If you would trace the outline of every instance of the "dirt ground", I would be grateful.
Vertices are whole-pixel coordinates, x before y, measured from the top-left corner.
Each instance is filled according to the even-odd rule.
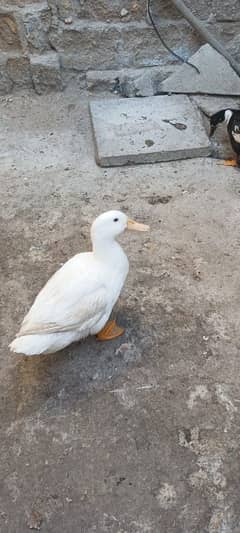
[[[235,169],[224,169],[211,158],[127,168],[101,169],[95,164],[86,97],[70,92],[44,97],[20,95],[1,99],[0,157],[1,197],[0,263],[1,269],[1,358],[0,533],[24,533],[35,527],[49,533],[240,533],[239,487],[240,471],[240,347],[239,280],[240,246],[240,172]],[[110,343],[99,343],[94,339],[88,339],[55,355],[27,358],[10,354],[8,347],[34,297],[45,281],[67,258],[89,247],[89,226],[94,217],[104,210],[116,207],[152,226],[150,234],[126,234],[120,239],[130,259],[130,274],[114,314],[126,330],[124,337]]]

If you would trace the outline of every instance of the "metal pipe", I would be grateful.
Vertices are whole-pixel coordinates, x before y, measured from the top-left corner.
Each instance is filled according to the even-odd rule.
[[[204,25],[190,10],[185,4],[183,0],[171,0],[172,3],[181,14],[194,28],[204,40],[208,43],[222,55],[226,58],[236,73],[240,76],[240,65],[231,55],[221,43],[208,31]]]

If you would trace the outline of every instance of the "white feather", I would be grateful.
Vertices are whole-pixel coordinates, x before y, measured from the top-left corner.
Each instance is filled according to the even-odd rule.
[[[232,131],[232,135],[234,139],[237,143],[240,143],[240,133],[235,133],[237,132]]]
[[[226,124],[228,124],[233,114],[234,113],[230,110],[226,110],[225,113],[225,120],[224,120]]]

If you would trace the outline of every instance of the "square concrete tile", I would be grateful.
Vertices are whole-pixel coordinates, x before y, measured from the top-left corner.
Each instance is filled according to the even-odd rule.
[[[117,99],[108,99],[94,100],[90,102],[90,108],[96,152],[96,161],[101,166],[118,166],[130,164],[149,163],[205,156],[210,154],[210,143],[203,125],[201,114],[198,109],[187,96],[177,95],[168,96],[164,95],[145,98]]]
[[[239,77],[225,58],[214,49],[210,45],[206,44],[199,49],[190,59],[191,63],[198,67],[200,74],[186,64],[178,68],[178,70],[161,83],[160,92],[170,93],[201,94],[226,95],[227,97],[240,95],[240,81]]]

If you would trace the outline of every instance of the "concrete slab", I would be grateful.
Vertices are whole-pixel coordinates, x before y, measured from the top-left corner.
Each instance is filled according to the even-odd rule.
[[[130,99],[111,99],[97,100],[90,102],[90,108],[96,151],[96,161],[101,166],[120,166],[129,164],[161,162],[210,155],[210,144],[202,122],[201,114],[196,106],[191,102],[187,96],[157,96],[144,99],[134,98]]]
[[[184,64],[177,72],[170,76],[167,80],[163,81],[160,87],[160,92],[165,92],[195,94],[210,94],[236,96],[240,95],[240,79],[230,65],[227,60],[211,47],[211,46],[207,44],[203,46],[191,57],[190,61],[200,70],[200,74],[190,67]]]

